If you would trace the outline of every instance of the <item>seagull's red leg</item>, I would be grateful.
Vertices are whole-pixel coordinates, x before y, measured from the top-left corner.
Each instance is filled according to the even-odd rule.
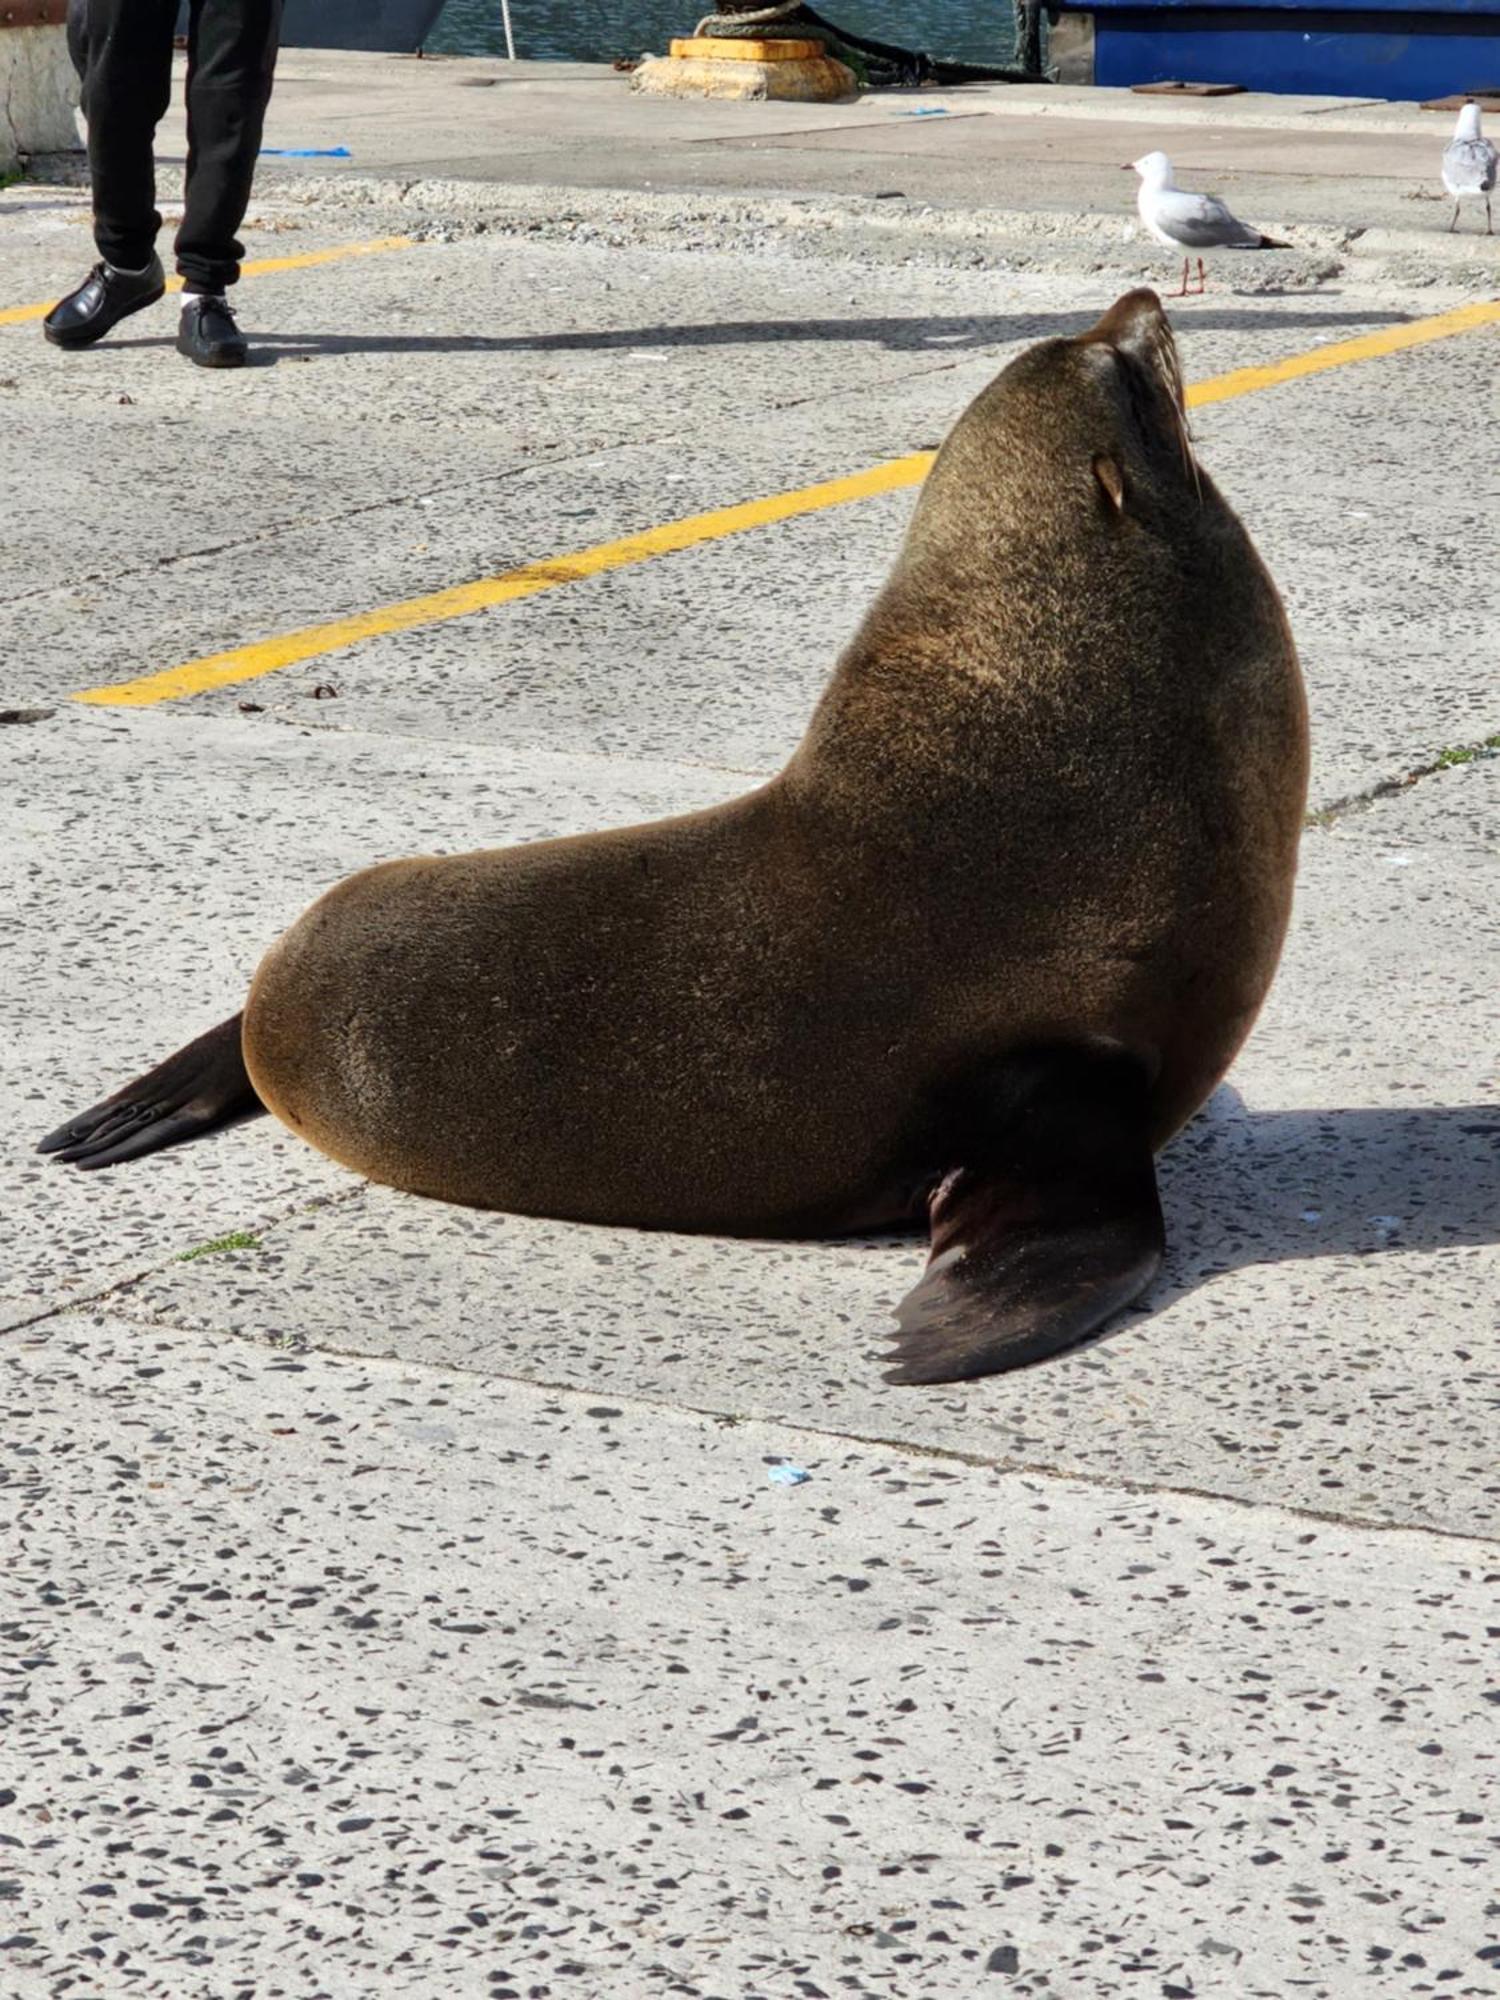
[[[1190,264],[1190,259],[1185,258],[1180,286],[1177,292],[1169,295],[1176,297],[1188,297],[1188,280]]]
[[[1198,276],[1198,292],[1201,296],[1206,289],[1205,266],[1200,256],[1197,260]]]

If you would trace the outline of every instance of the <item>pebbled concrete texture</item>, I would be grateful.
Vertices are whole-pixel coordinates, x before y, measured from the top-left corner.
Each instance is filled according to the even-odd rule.
[[[1314,802],[1291,945],[1268,1008],[1225,1087],[1161,1162],[1172,1257],[1147,1309],[1046,1369],[962,1389],[899,1392],[880,1382],[880,1331],[922,1262],[916,1239],[782,1245],[592,1230],[447,1209],[361,1184],[263,1120],[109,1175],[48,1169],[31,1140],[236,1007],[261,950],[323,887],[376,858],[579,831],[716,801],[778,764],[892,557],[912,495],[850,505],[149,710],[79,706],[75,691],[934,445],[967,399],[1025,342],[1083,326],[1151,261],[1117,236],[1126,200],[1103,155],[1150,123],[1110,98],[1084,136],[1073,99],[1019,97],[914,148],[887,106],[859,147],[831,109],[826,144],[783,147],[765,125],[678,127],[652,173],[604,117],[578,136],[587,81],[523,77],[481,89],[433,74],[350,99],[336,60],[278,94],[274,144],[318,143],[314,106],[341,100],[367,136],[347,173],[267,171],[248,234],[257,259],[417,234],[412,246],[249,280],[239,298],[262,364],[233,379],[198,376],[170,351],[170,304],[83,357],[47,351],[32,320],[0,325],[0,909],[1,1546],[0,1993],[41,2000],[688,1994],[707,2000],[1142,1996],[1497,1995],[1493,1687],[1500,1202],[1493,516],[1494,329],[1201,409],[1199,447],[1281,581],[1306,660],[1315,725]],[[1268,362],[1493,293],[1495,267],[1412,258],[1421,115],[1353,106],[1173,108],[1170,151],[1239,163],[1233,198],[1279,195],[1313,261],[1231,269],[1175,312],[1190,378]],[[77,188],[32,184],[0,192],[1,311],[56,296],[90,261]],[[1333,254],[1353,214],[1374,213],[1401,253]],[[464,183],[435,179],[436,155],[482,133],[489,153]]]
[[[913,1457],[777,1425],[733,1425],[583,1396],[144,1331],[107,1315],[67,1315],[8,1343],[6,1438],[25,1524],[9,1569],[9,1633],[20,1654],[7,1740],[32,1752],[2,1792],[18,1990],[286,1996],[668,1994],[727,2000],[824,1994],[1493,1995],[1495,1749],[1486,1640],[1495,1584],[1476,1549],[1416,1533],[1377,1534],[1168,1494],[1135,1496]],[[781,1488],[767,1474],[790,1461],[811,1477]]]
[[[1406,792],[1391,823],[1397,838],[1405,837],[1424,844],[1422,849],[1397,850],[1391,860],[1404,868],[1426,862],[1430,868],[1440,851],[1474,849],[1493,854],[1500,841],[1500,740],[1481,743],[1475,756],[1453,764],[1441,773],[1441,782],[1421,784]]]

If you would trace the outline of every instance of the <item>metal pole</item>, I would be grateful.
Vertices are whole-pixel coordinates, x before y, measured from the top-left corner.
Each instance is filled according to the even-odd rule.
[[[507,59],[513,62],[517,59],[511,21],[509,0],[501,0],[501,11],[506,45]]]

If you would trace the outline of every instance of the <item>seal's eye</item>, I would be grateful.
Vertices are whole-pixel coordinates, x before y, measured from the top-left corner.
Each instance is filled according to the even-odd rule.
[[[1124,514],[1126,492],[1123,468],[1115,458],[1104,454],[1095,454],[1092,463],[1092,469],[1099,486],[1117,513]]]

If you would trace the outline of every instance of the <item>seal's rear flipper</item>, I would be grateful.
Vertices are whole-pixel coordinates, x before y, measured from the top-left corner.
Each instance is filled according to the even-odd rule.
[[[237,1015],[197,1039],[140,1078],[42,1139],[37,1149],[86,1170],[115,1165],[258,1113],[263,1109],[251,1085],[241,1050],[241,1015]]]
[[[886,1378],[904,1385],[966,1379],[1020,1367],[1074,1345],[1142,1295],[1161,1267],[1164,1231],[1149,1138],[1146,1078],[1129,1057],[1066,1050],[1039,1058],[1019,1097],[1005,1109],[990,1147],[967,1145],[968,1163],[950,1172],[930,1199],[932,1250],[927,1272],[897,1308],[896,1361]]]

